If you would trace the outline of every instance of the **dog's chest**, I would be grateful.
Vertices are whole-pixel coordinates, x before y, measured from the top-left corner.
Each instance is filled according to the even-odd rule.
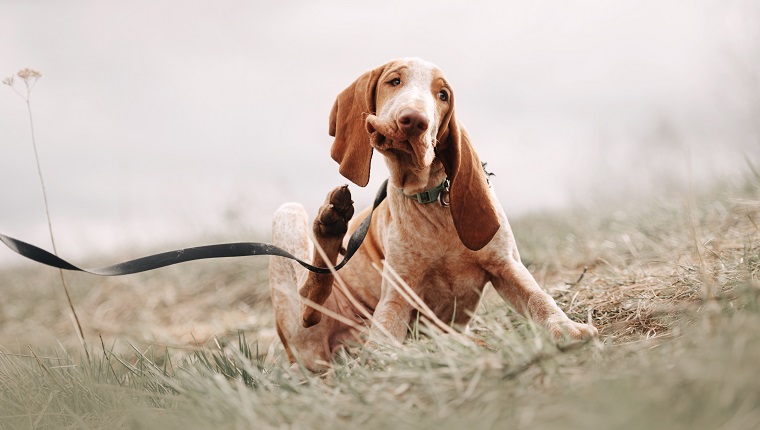
[[[413,288],[425,302],[436,314],[442,321],[464,324],[469,320],[469,316],[478,305],[482,291],[487,281],[487,275],[483,270],[476,266],[448,258],[444,258],[427,268],[422,277],[420,284]]]

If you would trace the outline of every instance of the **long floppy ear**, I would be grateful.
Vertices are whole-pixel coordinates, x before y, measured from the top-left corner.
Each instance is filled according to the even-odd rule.
[[[335,138],[331,151],[332,158],[341,165],[339,170],[342,175],[357,185],[364,187],[369,181],[371,161],[373,150],[370,144],[370,135],[366,128],[365,123],[367,115],[375,113],[375,94],[378,80],[384,69],[383,66],[362,74],[359,78],[337,96],[330,115],[329,134]]]
[[[460,239],[467,248],[476,251],[487,245],[500,228],[500,222],[498,214],[491,200],[488,183],[483,167],[470,142],[469,137],[463,127],[458,122],[453,112],[453,98],[450,98],[451,107],[441,124],[438,135],[439,142],[436,149],[439,158],[443,164],[450,183],[450,209],[454,224]]]

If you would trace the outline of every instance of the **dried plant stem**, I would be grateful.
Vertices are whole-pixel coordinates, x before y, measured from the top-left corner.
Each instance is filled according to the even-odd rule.
[[[379,270],[381,274],[388,282],[408,303],[429,320],[431,321],[434,327],[464,344],[469,345],[473,345],[472,341],[439,319],[435,313],[428,306],[398,274],[393,268],[384,261],[384,269],[387,269],[390,276],[377,266],[373,264],[376,270]]]
[[[41,168],[36,142],[34,125],[29,93],[31,89],[27,84],[27,97],[25,97],[30,124],[31,137],[38,174],[42,190],[48,228],[54,255],[58,255],[52,227],[52,223],[49,208],[45,184]],[[90,355],[87,346],[81,324],[71,298],[66,280],[62,269],[59,269],[59,272],[63,288],[72,314],[77,335],[82,345],[88,360],[90,359]]]
[[[316,250],[320,255],[330,271],[337,283],[335,284],[344,295],[359,313],[361,313],[372,326],[377,328],[386,338],[387,341],[392,345],[396,347],[402,346],[402,342],[400,342],[381,324],[377,323],[373,317],[355,297],[351,293],[343,280],[336,270],[333,263],[320,245],[313,233],[314,232],[309,232],[310,238]]]

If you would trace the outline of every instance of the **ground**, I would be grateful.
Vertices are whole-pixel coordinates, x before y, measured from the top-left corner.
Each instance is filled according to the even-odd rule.
[[[590,321],[600,329],[600,339],[583,344],[555,346],[541,330],[513,312],[489,288],[470,328],[475,341],[417,326],[403,348],[384,347],[377,352],[342,357],[326,375],[290,371],[275,332],[267,288],[266,257],[190,263],[139,275],[111,278],[66,273],[90,358],[78,339],[57,271],[26,263],[0,272],[3,299],[0,303],[0,428],[138,428],[285,427],[308,428],[405,427],[616,428],[755,428],[760,426],[760,380],[755,376],[760,349],[760,178],[752,175],[741,183],[723,183],[697,193],[672,194],[644,201],[590,205],[560,212],[536,214],[511,220],[524,261],[542,286],[575,321]]]

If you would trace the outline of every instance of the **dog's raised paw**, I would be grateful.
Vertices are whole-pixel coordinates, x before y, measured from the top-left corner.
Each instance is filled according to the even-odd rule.
[[[353,217],[354,211],[353,201],[351,199],[351,194],[347,185],[343,185],[334,189],[328,194],[324,205],[320,207],[319,211],[316,218],[314,227],[315,233],[323,237],[333,237],[345,235],[348,225],[348,221]]]

